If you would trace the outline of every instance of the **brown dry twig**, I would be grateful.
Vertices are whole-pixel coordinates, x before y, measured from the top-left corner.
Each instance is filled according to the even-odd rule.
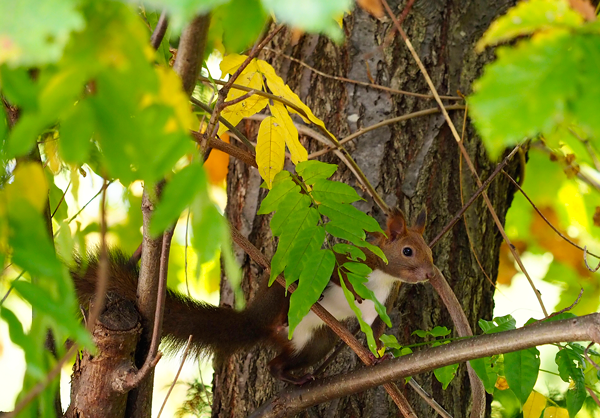
[[[433,95],[412,92],[403,90],[395,89],[377,84],[360,81],[325,73],[292,56],[287,55],[280,51],[269,48],[264,48],[265,50],[276,54],[305,67],[311,71],[323,77],[336,80],[342,82],[354,84],[365,87],[385,91],[394,94],[412,96],[427,99],[434,99]],[[464,99],[458,96],[440,96],[442,99],[459,101]]]

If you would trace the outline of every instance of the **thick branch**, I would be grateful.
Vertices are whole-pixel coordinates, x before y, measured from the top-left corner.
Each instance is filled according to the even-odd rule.
[[[318,382],[307,384],[299,388],[290,388],[277,396],[254,413],[251,417],[283,417],[292,416],[308,407],[351,394],[361,392],[388,382],[430,371],[448,365],[497,354],[512,352],[546,344],[571,341],[589,341],[600,342],[600,314],[597,313],[577,318],[551,322],[543,322],[515,330],[480,336],[424,350],[368,368],[357,370],[347,374],[330,377]]]
[[[196,17],[182,33],[177,53],[177,57],[173,66],[176,73],[181,77],[184,90],[189,97],[194,89],[202,64],[210,20],[210,15],[202,15]]]

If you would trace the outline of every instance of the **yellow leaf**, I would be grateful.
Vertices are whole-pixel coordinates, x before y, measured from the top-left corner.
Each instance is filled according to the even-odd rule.
[[[569,418],[569,415],[567,409],[553,406],[550,406],[544,411],[543,418]]]
[[[156,67],[158,74],[160,83],[159,94],[159,102],[171,106],[175,112],[175,122],[177,127],[185,131],[197,128],[197,120],[191,111],[188,98],[183,89],[179,76],[170,68]]]
[[[281,125],[285,134],[285,142],[291,154],[291,159],[294,164],[307,160],[308,155],[307,151],[298,140],[298,132],[285,106],[279,102],[275,102],[274,105],[269,105],[271,113]]]
[[[500,390],[505,390],[509,388],[508,384],[505,378],[500,376],[499,375],[495,384],[495,387]]]
[[[260,175],[266,182],[269,189],[271,189],[273,180],[276,174],[283,169],[285,154],[285,144],[284,139],[285,133],[282,126],[278,122],[276,118],[271,116],[264,119],[260,126],[257,138],[256,155],[256,159]]]
[[[234,54],[230,54],[225,56],[219,65],[221,70],[222,74],[233,74],[245,60],[247,57],[246,55]]]
[[[268,99],[262,96],[254,95],[243,101],[234,105],[226,107],[221,113],[222,117],[235,126],[243,119],[261,111],[268,104]],[[262,91],[264,87],[263,77],[258,68],[256,61],[253,59],[236,80],[234,84],[239,84],[258,91]],[[221,64],[221,68],[224,73],[234,74],[247,57],[243,55],[233,54],[225,57]],[[247,93],[246,91],[231,88],[227,96],[226,101],[234,100]],[[220,124],[217,134],[220,135],[229,129],[223,124]]]
[[[523,407],[523,418],[539,418],[546,405],[547,400],[545,396],[533,390],[525,403]]]
[[[60,170],[61,166],[61,162],[58,155],[57,142],[57,134],[56,133],[50,134],[44,136],[45,141],[44,144],[44,148],[45,154],[47,158],[48,166],[52,172],[52,173],[57,174]]]
[[[295,93],[291,91],[291,90],[275,72],[274,68],[269,64],[262,60],[257,60],[258,66],[260,70],[267,80],[267,84],[272,93],[289,101],[305,112],[306,117],[300,113],[293,109],[288,109],[292,112],[300,114],[304,121],[308,123],[309,121],[321,127],[333,138],[335,138],[325,127],[324,123],[312,113],[309,107],[305,105]]]
[[[48,201],[48,184],[42,168],[39,163],[28,162],[18,163],[14,173],[14,181],[6,187],[6,191],[8,200],[23,198],[33,205],[40,213],[43,212]]]
[[[268,99],[260,96],[252,96],[245,100],[232,106],[227,107],[221,112],[221,116],[224,118],[234,126],[236,126],[243,118],[251,116],[261,111],[268,103]],[[219,124],[218,136],[229,129],[223,124]]]

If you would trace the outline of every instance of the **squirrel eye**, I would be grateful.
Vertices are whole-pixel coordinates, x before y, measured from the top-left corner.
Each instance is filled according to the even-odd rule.
[[[408,247],[404,247],[402,251],[404,255],[405,256],[409,257],[413,255],[413,251],[412,248]]]

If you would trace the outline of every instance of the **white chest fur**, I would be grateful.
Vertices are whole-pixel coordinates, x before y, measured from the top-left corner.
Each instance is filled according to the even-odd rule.
[[[322,299],[319,303],[337,319],[342,320],[356,316],[348,304],[341,287],[332,283],[325,291]],[[300,351],[310,340],[315,329],[325,325],[321,319],[317,317],[315,313],[310,311],[302,320],[295,329],[293,337],[291,341],[296,351]],[[393,285],[398,279],[380,270],[374,270],[368,277],[366,287],[373,291],[375,296],[381,303],[385,303],[391,290]],[[375,309],[375,304],[370,300],[363,300],[362,303],[356,303],[362,314],[363,320],[371,325],[378,315]]]

